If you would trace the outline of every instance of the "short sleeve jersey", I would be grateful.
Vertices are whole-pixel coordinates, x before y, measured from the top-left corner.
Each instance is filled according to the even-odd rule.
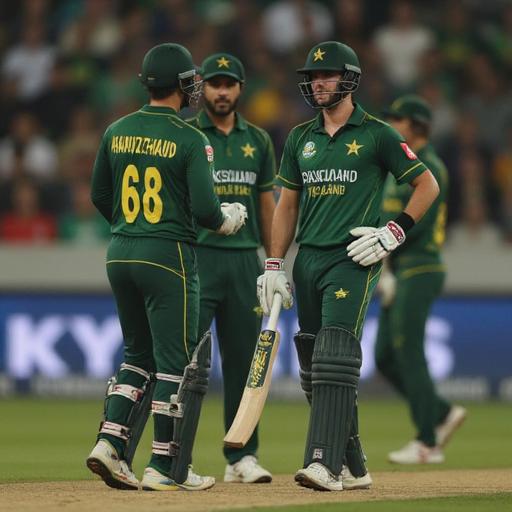
[[[359,105],[355,103],[355,107],[346,124],[331,137],[324,129],[322,112],[312,120],[296,127],[291,131],[286,142],[276,183],[284,187],[301,192],[299,222],[297,240],[298,244],[316,247],[326,247],[345,244],[351,240],[350,230],[359,226],[378,226],[380,221],[380,209],[384,183],[389,172],[398,183],[407,183],[426,170],[425,166],[409,148],[402,137],[389,125],[365,112]]]
[[[394,251],[392,256],[395,266],[408,266],[417,264],[427,260],[440,261],[440,251],[445,239],[445,230],[447,214],[448,172],[444,164],[431,145],[427,144],[418,151],[418,157],[425,163],[436,179],[439,185],[440,193],[422,219],[408,232],[405,243]],[[405,207],[412,193],[411,187],[406,185],[397,185],[395,181],[388,178],[385,185],[382,207],[382,216],[384,221],[394,219]]]
[[[274,183],[276,163],[273,145],[267,132],[246,121],[240,114],[236,113],[235,127],[228,135],[217,129],[204,110],[189,122],[206,134],[214,150],[215,160],[215,168],[212,172],[215,192],[221,202],[239,202],[247,207],[248,219],[245,226],[233,236],[225,237],[203,228],[198,230],[198,244],[206,246],[239,249],[258,248],[261,244],[259,223],[260,215],[260,205],[259,196],[261,192],[272,191]]]
[[[91,192],[96,201],[105,206],[102,212],[108,218],[111,212],[111,233],[131,236],[160,237],[192,242],[196,240],[196,220],[215,230],[222,224],[222,215],[219,202],[213,191],[212,175],[213,169],[213,152],[206,135],[179,118],[171,108],[147,106],[119,120],[108,127],[102,139],[94,167]]]

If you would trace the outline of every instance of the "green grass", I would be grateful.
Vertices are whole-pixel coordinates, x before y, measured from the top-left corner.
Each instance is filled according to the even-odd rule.
[[[85,401],[17,399],[0,401],[0,482],[92,479],[83,462],[94,442],[102,407],[101,401]],[[469,418],[446,451],[447,461],[441,468],[492,468],[511,467],[510,448],[510,405],[498,403],[468,404]],[[294,472],[301,464],[308,417],[307,405],[301,403],[268,402],[264,413],[260,435],[261,443],[260,460],[276,474]],[[363,401],[360,405],[361,433],[371,470],[420,471],[433,468],[417,467],[407,468],[392,466],[385,461],[387,452],[400,446],[411,438],[413,432],[403,403],[390,401]],[[222,454],[222,417],[220,400],[208,397],[203,410],[194,457],[195,468],[202,473],[222,477],[225,463]],[[135,461],[135,472],[140,475],[149,456],[151,428],[148,428]]]
[[[504,493],[487,496],[470,496],[398,501],[382,501],[351,503],[338,503],[275,507],[261,507],[244,509],[244,512],[357,512],[439,512],[491,512],[512,510],[512,494]],[[235,509],[224,509],[219,512],[235,512]]]

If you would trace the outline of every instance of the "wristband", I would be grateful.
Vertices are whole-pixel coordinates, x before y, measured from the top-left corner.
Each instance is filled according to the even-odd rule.
[[[414,219],[408,214],[404,211],[396,218],[394,222],[395,222],[401,227],[405,234],[406,233],[411,229],[413,226],[414,228],[415,223]]]

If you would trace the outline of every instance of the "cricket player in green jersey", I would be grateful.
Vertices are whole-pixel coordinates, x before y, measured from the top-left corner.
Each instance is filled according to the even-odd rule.
[[[245,81],[245,70],[239,59],[227,53],[217,53],[206,58],[201,67],[204,107],[191,122],[207,136],[214,150],[216,166],[213,173],[214,189],[221,201],[239,202],[247,208],[249,220],[244,229],[231,237],[224,237],[205,229],[199,229],[196,249],[200,279],[200,300],[199,333],[208,330],[214,317],[221,356],[224,387],[224,425],[227,433],[236,414],[246,382],[257,338],[261,329],[261,313],[256,294],[256,279],[261,272],[261,264],[256,251],[263,244],[266,251],[270,251],[270,234],[275,205],[273,190],[275,174],[275,159],[273,146],[268,133],[245,120],[235,109]],[[262,483],[271,481],[272,475],[259,464],[256,455],[258,447],[258,428],[243,448],[223,448],[227,463],[224,482]]]
[[[408,403],[412,419],[417,430],[417,437],[403,448],[389,454],[390,462],[406,464],[439,463],[444,461],[442,448],[466,417],[466,411],[463,407],[451,405],[437,394],[429,372],[425,356],[424,341],[426,321],[434,300],[440,295],[445,276],[445,269],[441,256],[441,248],[445,238],[446,208],[448,181],[448,172],[428,140],[431,121],[431,111],[429,105],[421,98],[415,95],[406,95],[393,102],[387,112],[390,123],[406,140],[419,159],[427,165],[439,184],[440,194],[420,222],[411,229],[405,242],[385,260],[384,267],[378,287],[381,297],[381,310],[375,354],[377,366],[381,372],[404,397]],[[403,210],[411,195],[410,187],[396,184],[389,176],[385,186],[381,219],[385,222],[394,218]]]
[[[288,136],[276,181],[283,187],[273,220],[270,257],[265,261],[265,272],[259,279],[258,293],[264,313],[268,315],[274,293],[282,294],[284,308],[292,305],[291,287],[285,272],[283,260],[298,227],[297,240],[299,249],[293,269],[300,331],[295,338],[301,372],[301,383],[311,406],[303,468],[296,472],[295,479],[302,486],[331,491],[369,487],[372,483],[358,437],[356,398],[362,357],[360,339],[368,304],[380,273],[382,259],[405,241],[407,231],[423,216],[438,194],[437,182],[425,165],[416,157],[399,134],[387,124],[366,113],[352,98],[360,82],[361,70],[357,56],[351,48],[339,42],[330,41],[317,44],[308,54],[305,66],[297,71],[305,77],[299,85],[306,102],[320,112],[315,118],[294,128]],[[382,226],[379,221],[383,185],[389,172],[398,183],[410,183],[414,190],[405,208],[395,219]]]
[[[196,221],[220,235],[234,234],[245,222],[246,208],[238,203],[220,205],[213,189],[213,152],[205,135],[179,118],[177,112],[200,94],[200,86],[190,53],[183,46],[167,43],[152,48],[144,57],[140,78],[150,94],[150,104],[110,125],[103,136],[94,167],[91,193],[92,201],[111,225],[112,238],[107,253],[107,273],[115,297],[124,340],[124,362],[109,383],[104,414],[96,445],[87,460],[87,466],[113,488],[138,489],[139,482],[131,470],[131,459],[151,407],[154,419],[154,439],[151,459],[141,482],[143,490],[203,490],[215,484],[214,478],[196,475],[189,466],[202,399],[208,385],[209,339],[206,335],[198,344],[199,285],[193,244],[196,238]]]

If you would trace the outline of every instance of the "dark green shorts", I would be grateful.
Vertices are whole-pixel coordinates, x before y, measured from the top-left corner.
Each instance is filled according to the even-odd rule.
[[[296,291],[296,296],[299,324],[301,332],[312,334],[316,334],[321,327],[332,326],[340,327],[353,333],[359,340],[367,310],[368,304],[378,280],[381,268],[380,263],[370,267],[363,267],[355,263],[347,256],[346,247],[326,248],[317,248],[301,246],[295,261],[293,272]]]
[[[116,235],[112,239],[107,252],[107,273],[115,298],[124,338],[125,362],[144,368],[152,366],[159,372],[176,375],[181,375],[190,358],[197,343],[197,331],[199,304],[199,290],[196,260],[193,248],[188,244],[167,239],[134,237]]]

